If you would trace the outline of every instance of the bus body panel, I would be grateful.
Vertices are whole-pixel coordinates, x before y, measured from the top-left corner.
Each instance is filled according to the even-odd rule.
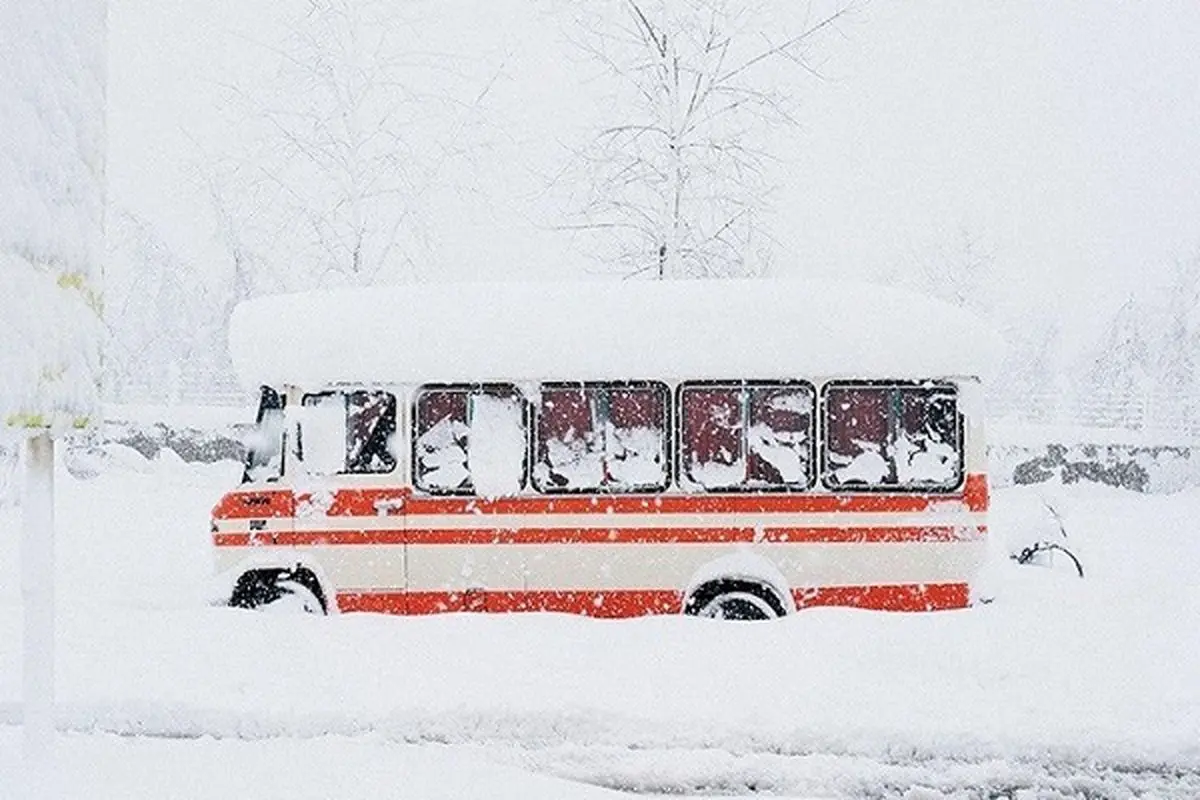
[[[750,550],[776,566],[787,582],[796,608],[829,605],[913,611],[964,607],[970,601],[970,582],[986,558],[987,476],[970,472],[959,491],[947,494],[891,493],[707,494],[524,496],[503,498],[429,497],[390,483],[394,476],[356,477],[359,487],[311,491],[246,489],[228,494],[213,512],[218,570],[233,578],[253,564],[309,565],[322,575],[338,610],[401,613],[544,610],[614,617],[680,611],[689,580],[706,565],[734,552]],[[963,460],[977,467],[978,453],[968,445]],[[271,512],[266,518],[248,516],[251,510]]]

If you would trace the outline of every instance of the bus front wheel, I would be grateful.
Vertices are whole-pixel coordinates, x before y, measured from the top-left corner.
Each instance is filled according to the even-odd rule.
[[[256,570],[243,574],[239,579],[227,604],[231,607],[268,610],[273,612],[319,614],[327,614],[324,595],[317,579],[310,570],[300,568],[295,570],[279,569]]]

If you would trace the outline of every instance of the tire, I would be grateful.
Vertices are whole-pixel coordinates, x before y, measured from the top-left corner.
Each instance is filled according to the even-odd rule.
[[[726,579],[708,583],[695,590],[684,605],[684,614],[700,617],[734,621],[763,621],[786,616],[785,608],[774,590],[760,583],[743,580]]]
[[[264,611],[273,613],[294,614],[325,614],[324,606],[313,591],[303,584],[296,581],[283,580],[277,582],[276,586],[280,591],[280,595],[273,601],[262,607]]]
[[[232,607],[268,611],[275,613],[299,613],[323,615],[327,613],[324,596],[314,575],[307,569],[288,570],[274,569],[248,572],[239,579],[228,604]]]

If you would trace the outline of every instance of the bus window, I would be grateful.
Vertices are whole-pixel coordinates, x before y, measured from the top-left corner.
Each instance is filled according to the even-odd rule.
[[[606,479],[610,488],[622,490],[665,486],[666,468],[667,391],[664,387],[660,390],[653,388],[615,388],[608,391],[608,406],[604,429]]]
[[[270,387],[262,386],[260,393],[260,401],[256,417],[256,425],[246,440],[245,468],[242,482],[276,481],[281,477],[283,468],[284,434],[284,412],[286,397]]]
[[[954,489],[962,480],[961,440],[954,387],[940,384],[916,385],[855,384],[827,386],[825,394],[826,436],[824,475],[826,484],[832,489],[869,488]]]
[[[516,387],[506,384],[435,386],[422,387],[415,398],[413,447],[414,481],[417,487],[430,493],[499,496],[516,494],[524,484],[526,469],[526,403]]]
[[[742,419],[743,391],[737,388],[684,387],[681,394],[683,474],[689,482],[702,489],[720,489],[739,485],[745,479],[744,434]]]
[[[743,490],[805,490],[812,484],[813,419],[814,391],[808,384],[739,383],[725,384],[686,384],[681,387],[681,442],[682,486],[686,489],[714,491]]]
[[[346,473],[389,473],[396,467],[396,459],[391,449],[392,439],[396,431],[396,403],[394,395],[386,392],[357,391],[346,395]]]
[[[809,386],[790,386],[786,387],[755,387],[750,390],[749,421],[747,432],[748,453],[746,484],[752,488],[771,487],[806,488],[811,484],[811,468],[813,441],[812,433],[814,394]]]
[[[542,492],[580,491],[658,491],[665,488],[669,479],[667,463],[668,393],[664,384],[546,384],[541,387],[535,435],[536,460],[533,475],[535,487]]]
[[[468,393],[463,391],[423,390],[417,396],[414,417],[414,482],[419,488],[433,492],[470,491],[467,463]]]
[[[299,421],[300,439],[297,450],[305,472],[314,475],[387,473],[395,469],[396,460],[391,448],[393,435],[396,429],[396,403],[394,395],[386,392],[356,391],[351,393],[329,392],[304,396]]]

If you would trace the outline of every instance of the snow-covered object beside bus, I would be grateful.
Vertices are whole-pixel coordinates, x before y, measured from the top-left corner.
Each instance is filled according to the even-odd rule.
[[[543,285],[446,285],[277,297],[248,302],[235,315],[232,338],[235,361],[246,383],[262,385],[262,401],[243,485],[216,505],[211,528],[233,605],[253,607],[291,598],[310,609],[396,612],[551,610],[610,616],[682,611],[710,616],[761,618],[824,603],[906,611],[967,606],[973,577],[983,558],[988,498],[978,376],[996,361],[1000,345],[990,332],[956,309],[909,293],[868,286],[725,281]]]

